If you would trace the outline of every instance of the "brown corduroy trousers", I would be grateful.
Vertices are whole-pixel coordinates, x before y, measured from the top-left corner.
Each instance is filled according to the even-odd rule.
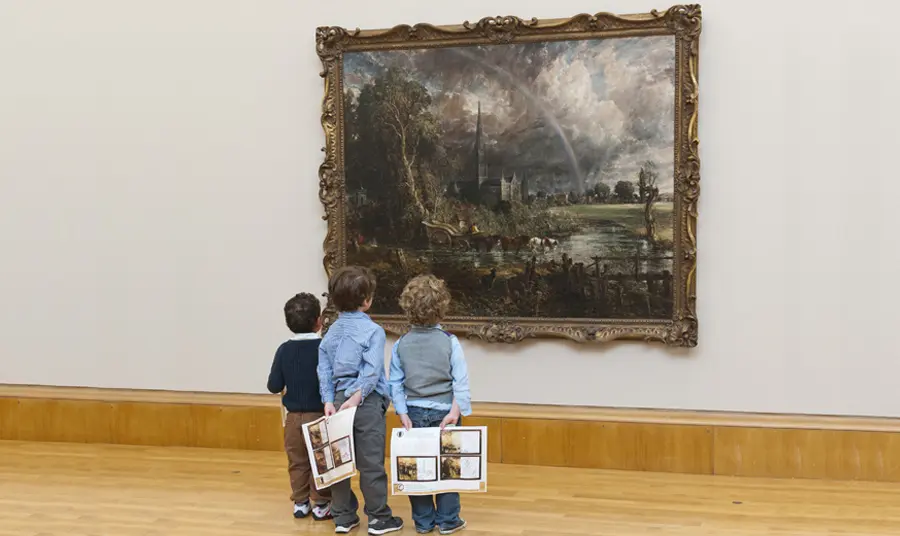
[[[284,430],[284,437],[285,449],[289,464],[289,473],[292,491],[291,499],[295,503],[303,503],[310,499],[314,504],[323,504],[331,499],[330,489],[317,490],[315,484],[309,456],[303,434],[302,425],[323,417],[323,413],[290,412],[286,416]]]

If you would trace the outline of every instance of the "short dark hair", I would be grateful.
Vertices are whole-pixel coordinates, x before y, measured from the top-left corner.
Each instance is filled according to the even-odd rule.
[[[367,268],[358,266],[346,266],[335,271],[329,281],[329,296],[337,309],[342,312],[356,311],[363,305],[365,301],[373,297],[376,289],[376,279],[372,271]]]
[[[321,305],[317,297],[309,293],[299,293],[286,302],[284,308],[285,320],[288,328],[294,333],[310,333],[314,331],[321,314]]]

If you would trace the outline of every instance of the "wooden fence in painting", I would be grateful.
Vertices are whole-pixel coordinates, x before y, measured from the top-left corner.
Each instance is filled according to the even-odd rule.
[[[658,296],[664,299],[671,299],[672,295],[673,276],[670,270],[652,271],[641,270],[644,263],[649,263],[674,260],[674,256],[645,256],[638,249],[633,256],[591,256],[591,263],[575,262],[564,253],[561,264],[553,260],[549,265],[549,279],[562,283],[561,290],[571,295],[603,302],[610,302],[621,307],[626,301],[643,303],[649,313],[652,296]],[[533,281],[539,277],[537,259],[534,258],[526,264],[525,275],[526,281]],[[613,262],[630,264],[631,269],[626,272],[611,272],[608,265]],[[625,282],[644,283],[646,287],[626,291]],[[541,268],[547,270],[548,264],[542,264]]]

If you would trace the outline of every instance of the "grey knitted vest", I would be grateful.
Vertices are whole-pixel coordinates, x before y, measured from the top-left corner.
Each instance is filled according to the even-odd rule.
[[[418,400],[428,400],[433,402],[451,404],[453,399],[453,392],[450,359],[452,351],[450,335],[440,329],[414,326],[400,339],[397,351],[405,376],[404,387],[409,401]]]

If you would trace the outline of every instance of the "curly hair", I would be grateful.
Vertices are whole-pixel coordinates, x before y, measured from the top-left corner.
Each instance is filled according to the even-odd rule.
[[[411,324],[416,325],[428,326],[437,324],[447,313],[451,300],[451,296],[444,281],[432,275],[422,275],[414,278],[407,283],[399,299],[399,303]]]
[[[293,333],[309,333],[314,331],[321,314],[321,306],[319,300],[313,295],[309,293],[299,293],[286,302],[284,309],[285,320],[288,327]]]

